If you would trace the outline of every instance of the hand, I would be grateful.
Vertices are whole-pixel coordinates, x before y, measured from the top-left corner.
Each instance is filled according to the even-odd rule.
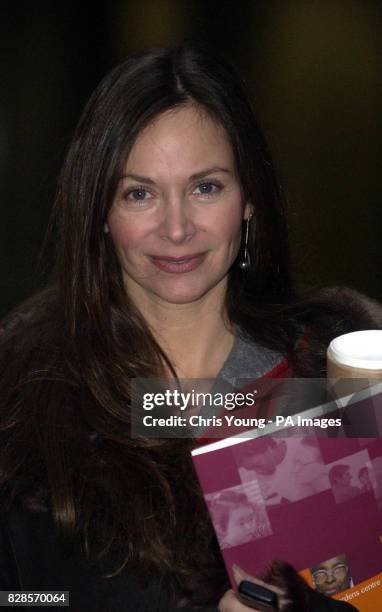
[[[288,600],[286,588],[267,583],[248,574],[238,566],[234,565],[232,569],[235,581],[237,585],[243,580],[247,580],[264,587],[276,593],[278,597],[278,606],[277,610],[281,612],[286,611],[288,606],[291,602],[289,598]],[[248,610],[256,610],[256,608],[250,608],[242,603],[241,603],[236,594],[233,590],[229,590],[225,594],[221,600],[220,600],[218,608],[220,612],[248,612]]]

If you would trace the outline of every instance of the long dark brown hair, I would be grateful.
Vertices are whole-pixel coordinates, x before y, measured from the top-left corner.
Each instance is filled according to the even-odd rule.
[[[83,550],[107,572],[115,572],[131,561],[143,573],[155,572],[169,575],[168,582],[189,590],[196,574],[211,583],[215,560],[212,531],[206,519],[205,505],[194,476],[187,441],[131,439],[129,429],[129,380],[134,377],[162,376],[171,363],[156,342],[145,321],[126,293],[111,239],[102,230],[116,191],[117,181],[138,133],[153,119],[170,108],[189,103],[200,105],[225,128],[232,144],[244,197],[255,206],[256,228],[249,240],[252,267],[244,272],[235,262],[229,271],[227,302],[228,319],[244,328],[256,340],[285,354],[293,346],[299,326],[278,315],[291,296],[285,209],[268,150],[235,69],[209,53],[186,44],[172,49],[156,48],[131,57],[107,75],[94,92],[78,124],[60,178],[55,211],[58,236],[55,276],[50,286],[22,306],[9,318],[1,337],[0,498],[20,501],[33,508],[50,510],[67,547],[80,542]]]

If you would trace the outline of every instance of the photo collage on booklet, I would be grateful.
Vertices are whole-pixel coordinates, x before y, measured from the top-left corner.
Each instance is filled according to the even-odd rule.
[[[193,459],[229,573],[234,562],[245,568],[249,573],[260,574],[273,560],[286,558],[296,567],[311,586],[323,594],[346,600],[357,599],[356,605],[363,611],[374,610],[375,600],[382,604],[382,440],[374,438],[338,439],[310,436],[282,436],[278,433],[250,439],[231,438],[229,444],[220,443],[208,445],[194,454]]]

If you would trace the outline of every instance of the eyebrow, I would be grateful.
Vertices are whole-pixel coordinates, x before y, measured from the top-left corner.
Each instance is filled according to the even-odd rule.
[[[217,166],[216,166],[201,171],[190,176],[189,180],[193,181],[199,179],[204,178],[209,175],[216,172],[221,172],[231,174],[231,172],[229,169]],[[122,179],[130,178],[139,182],[145,183],[147,184],[154,185],[156,181],[154,181],[148,177],[146,177],[132,173],[126,173],[121,176],[119,180],[124,180]]]
[[[333,565],[333,569],[334,569],[339,566],[343,566],[348,567],[347,563],[346,563],[343,561],[338,561]],[[324,570],[328,569],[325,566],[325,561],[323,564],[319,565],[315,571]]]

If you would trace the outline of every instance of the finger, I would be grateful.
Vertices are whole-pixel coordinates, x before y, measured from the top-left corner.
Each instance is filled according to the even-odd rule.
[[[249,610],[256,612],[256,608],[250,608],[241,603],[238,599],[234,591],[230,590],[225,593],[225,594],[219,603],[218,608],[219,612],[249,612]]]
[[[224,595],[220,601],[218,607],[219,612],[234,612],[237,601],[237,599],[233,591],[229,589]]]

